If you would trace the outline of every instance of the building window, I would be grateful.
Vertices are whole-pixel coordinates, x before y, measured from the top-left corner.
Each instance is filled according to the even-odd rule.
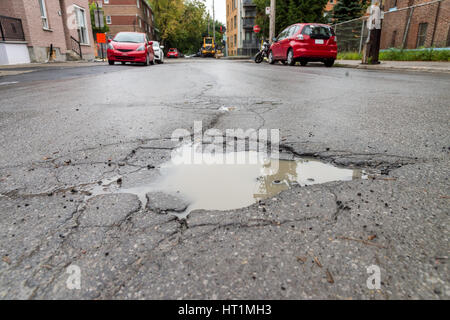
[[[104,4],[109,4],[109,0],[104,0]]]
[[[427,31],[428,23],[420,23],[419,26],[417,42],[417,48],[422,47],[425,45],[426,38],[427,34]]]
[[[80,7],[74,5],[76,15],[77,29],[80,43],[85,44],[89,44],[89,39],[87,29],[86,18],[86,14],[84,9]]]
[[[106,16],[106,22],[107,24],[111,24],[112,23],[111,18],[111,16]]]
[[[40,10],[41,14],[42,24],[44,29],[49,29],[49,26],[47,12],[46,7],[45,0],[39,0]]]
[[[140,8],[140,0],[137,0],[137,8]]]
[[[139,28],[142,28],[142,23],[140,18],[138,18],[139,24]]]

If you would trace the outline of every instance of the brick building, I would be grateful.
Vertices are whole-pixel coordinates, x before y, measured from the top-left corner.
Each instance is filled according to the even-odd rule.
[[[110,30],[109,35],[113,36],[119,32],[124,31],[140,32],[148,34],[149,39],[156,39],[156,35],[154,25],[154,16],[151,7],[146,0],[90,0],[90,2],[97,2],[103,9],[107,24]]]
[[[338,1],[339,0],[328,0],[328,2],[326,6],[324,11],[327,12],[328,12],[332,11],[334,7]]]
[[[51,58],[56,61],[62,61],[79,58],[81,54],[84,59],[94,59],[94,53],[93,41],[88,4],[88,0],[0,0],[0,21],[1,25],[0,46],[0,64],[9,64],[33,62],[43,62]],[[80,45],[72,39],[80,40]],[[50,55],[50,47],[54,49]]]
[[[227,26],[226,24],[227,29],[226,33],[227,37],[227,51],[228,56],[237,55],[238,40],[239,34],[238,30],[240,29],[240,14],[239,5],[241,0],[226,0],[226,20]]]
[[[450,47],[450,0],[445,0],[427,5],[416,7],[412,9],[402,10],[400,9],[434,1],[430,0],[385,0],[384,5],[384,10],[388,11],[385,15],[383,25],[381,44],[381,49],[392,48],[398,48],[413,49],[421,47]]]
[[[324,14],[323,12],[324,17],[328,17],[328,19],[331,23],[331,17],[334,6],[337,4],[338,0],[328,0],[328,1],[324,10]]]
[[[255,21],[256,17],[256,7],[252,0],[227,0],[227,32],[228,54],[229,56],[236,55],[253,56],[259,49],[259,42],[256,33],[252,30],[256,23]]]

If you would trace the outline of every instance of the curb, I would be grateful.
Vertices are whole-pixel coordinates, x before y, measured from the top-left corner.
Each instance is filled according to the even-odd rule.
[[[39,69],[55,67],[71,67],[88,66],[92,66],[97,65],[102,63],[102,61],[65,61],[63,62],[58,62],[36,63],[21,64],[9,65],[0,65],[0,71],[5,71],[13,69],[15,70],[20,69]]]
[[[223,57],[220,59],[227,60],[251,60],[251,57],[249,56],[229,56],[227,57]]]
[[[356,65],[344,64],[337,62],[336,61],[335,66],[335,67],[350,68],[357,69],[370,70],[393,71],[403,71],[422,72],[439,73],[450,74],[450,70],[448,69],[442,69],[423,67],[398,67],[394,66],[372,65],[361,65],[363,64]]]

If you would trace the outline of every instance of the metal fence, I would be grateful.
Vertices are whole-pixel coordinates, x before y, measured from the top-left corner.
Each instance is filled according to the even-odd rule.
[[[408,7],[398,8],[395,6],[398,1],[390,0],[384,0],[384,17],[382,25],[382,30],[381,49],[395,48],[400,49],[435,48],[441,48],[450,47],[450,0],[431,0],[427,2],[416,0],[417,4]],[[367,39],[369,33],[367,27],[367,19],[365,17],[333,25],[338,41],[339,52],[357,52],[361,53],[364,43]]]
[[[0,16],[0,40],[3,41],[25,41],[25,38],[21,19],[13,18],[4,16]]]

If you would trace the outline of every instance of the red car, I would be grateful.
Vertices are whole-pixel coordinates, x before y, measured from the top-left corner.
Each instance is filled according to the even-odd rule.
[[[170,48],[167,54],[167,58],[177,58],[179,57],[179,53],[177,49],[175,48]]]
[[[278,37],[273,39],[273,43],[270,48],[268,62],[272,64],[276,61],[281,61],[285,62],[289,65],[294,65],[298,60],[303,67],[310,61],[319,61],[324,62],[327,67],[332,67],[337,57],[337,46],[336,37],[334,31],[329,25],[312,23],[303,23],[290,26],[281,32]]]
[[[153,48],[153,42],[148,39],[146,34],[134,32],[119,32],[113,39],[108,40],[107,56],[109,65],[113,65],[116,61],[120,61],[123,65],[127,62],[143,63],[145,65],[154,64],[155,60]]]

